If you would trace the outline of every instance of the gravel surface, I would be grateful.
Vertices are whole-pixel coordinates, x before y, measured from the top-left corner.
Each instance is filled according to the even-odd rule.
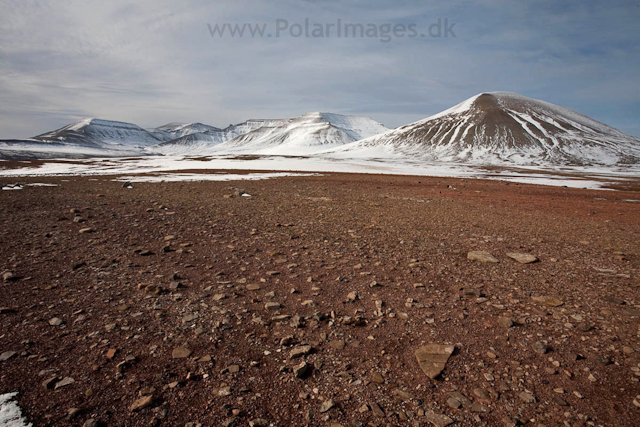
[[[16,392],[23,415],[35,426],[421,426],[565,426],[637,426],[640,415],[640,255],[640,193],[631,191],[596,191],[513,184],[494,181],[367,175],[328,174],[247,182],[134,183],[132,189],[104,177],[83,177],[22,179],[24,183],[51,183],[59,186],[24,186],[22,190],[0,192],[0,394]]]

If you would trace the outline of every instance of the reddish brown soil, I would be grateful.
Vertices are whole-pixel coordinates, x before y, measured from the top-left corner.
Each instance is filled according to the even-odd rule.
[[[0,314],[0,352],[15,351],[16,355],[0,364],[0,393],[19,391],[18,402],[33,426],[81,425],[91,417],[110,426],[246,425],[260,417],[277,426],[430,425],[424,412],[444,413],[461,426],[506,425],[503,420],[538,426],[568,425],[638,426],[640,410],[632,401],[640,394],[639,293],[640,204],[623,201],[640,198],[640,192],[578,190],[488,181],[387,176],[328,174],[249,182],[135,184],[131,190],[107,178],[36,178],[22,181],[58,183],[59,187],[32,187],[0,193],[0,271],[11,271],[21,279],[0,284],[0,307],[16,307],[16,311]],[[457,345],[440,378],[431,381],[418,366],[413,352],[428,342]],[[290,361],[290,346],[279,345],[283,336],[313,346],[312,354]],[[501,262],[487,265],[466,258],[468,250],[489,250]],[[508,251],[535,254],[541,261],[523,266],[505,256]],[[451,409],[446,401],[457,390],[476,406]],[[315,366],[307,379],[297,379],[290,369],[304,360]],[[55,375],[76,381],[55,391],[41,383]],[[271,319],[283,313],[304,318],[302,329]],[[131,413],[131,404],[145,394],[153,396],[152,406]],[[562,301],[559,307],[545,307],[531,299],[546,295]],[[172,351],[179,346],[191,350],[190,358],[172,359]],[[233,184],[245,189],[253,197],[231,197]],[[163,287],[160,295],[140,289],[138,284]],[[533,350],[538,340],[550,347],[546,355]],[[358,409],[378,403],[384,415]],[[336,407],[323,414],[320,405],[331,398]],[[510,329],[498,323],[500,315],[516,322]],[[265,310],[267,301],[281,303],[279,310]],[[528,404],[519,395],[526,390],[536,401]],[[377,314],[375,300],[383,301],[382,316]],[[170,283],[177,280],[185,286],[171,291]],[[86,222],[73,222],[75,208]],[[348,323],[357,316],[364,318],[361,326]],[[48,323],[55,316],[64,322],[57,327]],[[345,302],[353,290],[359,298],[354,302]],[[373,382],[375,372],[383,377],[383,384]],[[259,284],[260,290],[247,290],[247,284]],[[227,372],[231,365],[239,365],[239,372]],[[78,230],[90,227],[96,231],[82,234]],[[197,360],[210,354],[211,362]]]

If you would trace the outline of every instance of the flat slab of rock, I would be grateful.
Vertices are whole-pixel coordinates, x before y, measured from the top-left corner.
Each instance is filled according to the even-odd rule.
[[[17,353],[14,351],[7,351],[1,354],[0,355],[0,362],[3,362],[8,360],[14,357]]]
[[[334,340],[336,341],[332,341],[328,344],[332,347],[337,350],[343,350],[345,347],[345,342],[341,340]]]
[[[420,367],[427,376],[432,379],[436,378],[443,370],[449,358],[452,354],[455,348],[453,345],[429,344],[416,350],[415,355]]]
[[[425,414],[425,419],[432,424],[437,427],[445,427],[451,425],[454,421],[450,418],[444,414],[436,413],[432,411],[427,411]]]
[[[532,300],[537,303],[548,307],[558,307],[563,305],[564,303],[563,301],[553,297],[545,296],[535,296],[531,298],[533,299]]]
[[[522,253],[507,253],[506,256],[522,264],[527,264],[534,263],[538,261],[538,258],[530,254]]]
[[[191,350],[188,349],[184,347],[176,347],[172,352],[172,359],[188,358],[191,354]]]
[[[522,392],[519,394],[519,398],[526,403],[535,403],[536,401],[535,397],[531,394],[526,392]]]
[[[310,354],[313,348],[309,345],[302,345],[296,347],[291,350],[290,355],[290,359],[293,359],[301,357]]]
[[[467,259],[472,260],[476,260],[485,263],[499,263],[498,259],[494,257],[491,253],[484,251],[472,251],[467,253]]]
[[[133,403],[130,408],[131,412],[136,412],[146,408],[152,405],[153,401],[153,397],[151,396],[145,396],[133,402]]]
[[[72,378],[70,377],[66,377],[64,378],[55,384],[54,389],[58,389],[69,385],[74,383],[76,381]]]
[[[378,404],[374,402],[371,402],[370,407],[374,416],[381,418],[383,418],[385,417],[385,413],[384,412]]]

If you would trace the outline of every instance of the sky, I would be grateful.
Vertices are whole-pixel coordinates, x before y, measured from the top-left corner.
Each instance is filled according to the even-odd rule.
[[[27,138],[87,117],[132,122],[149,129],[169,122],[200,122],[220,127],[250,119],[295,117],[312,110],[369,116],[391,128],[426,118],[481,92],[510,91],[570,108],[640,138],[640,2],[579,0],[478,1],[282,0],[142,0],[132,1],[108,0],[0,0],[0,138]],[[230,36],[228,25],[264,25],[263,35]],[[336,34],[337,23],[362,25],[368,33],[345,36]]]

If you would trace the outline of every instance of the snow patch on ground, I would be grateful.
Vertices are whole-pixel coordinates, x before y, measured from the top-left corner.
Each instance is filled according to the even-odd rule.
[[[0,395],[0,427],[31,427],[32,423],[27,423],[25,419],[23,418],[21,409],[14,400],[18,393],[14,392]]]
[[[15,185],[6,185],[2,186],[2,190],[10,191],[15,190],[22,190],[22,185],[17,184]]]
[[[53,163],[45,163],[39,166],[0,170],[0,176],[8,177],[35,176],[86,176],[107,175],[126,176],[126,180],[151,178],[158,181],[170,179],[168,173],[161,177],[145,177],[139,175],[173,172],[183,175],[189,171],[209,170],[213,171],[228,170],[273,171],[316,173],[328,172],[343,173],[358,173],[492,179],[516,182],[579,188],[600,189],[607,184],[623,182],[627,180],[637,180],[640,175],[640,166],[620,167],[601,166],[563,167],[515,166],[511,168],[489,168],[478,165],[458,163],[432,162],[400,155],[385,153],[378,146],[369,150],[370,157],[347,157],[348,153],[344,153],[340,156],[291,157],[274,155],[250,156],[221,155],[192,158],[184,156],[154,156],[132,159],[100,159],[57,161]],[[196,180],[202,180],[206,174],[197,174]],[[378,153],[382,157],[374,157]]]
[[[319,174],[285,173],[262,173],[240,174],[213,174],[163,173],[158,175],[148,176],[125,176],[117,178],[113,181],[130,182],[166,182],[189,181],[225,181],[248,180],[259,180],[295,176],[319,176]],[[244,194],[242,195],[249,197],[251,195]]]

